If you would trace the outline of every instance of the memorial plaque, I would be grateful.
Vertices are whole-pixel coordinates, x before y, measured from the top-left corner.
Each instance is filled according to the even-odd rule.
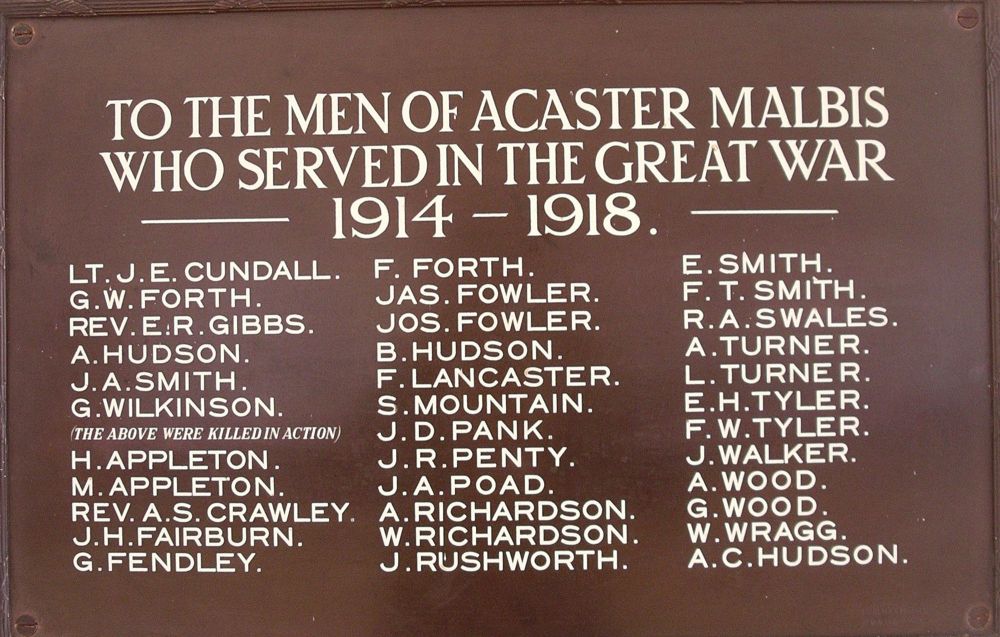
[[[996,634],[997,214],[996,4],[924,2],[446,6],[401,8],[310,3],[89,2],[4,2],[4,223],[3,634],[72,637],[335,635],[755,636]]]

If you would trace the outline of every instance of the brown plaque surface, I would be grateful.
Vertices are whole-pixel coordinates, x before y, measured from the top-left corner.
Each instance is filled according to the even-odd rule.
[[[8,4],[4,54],[6,355],[4,632],[47,636],[462,635],[883,635],[995,633],[994,451],[991,166],[987,6],[974,3],[862,3],[501,6],[45,18],[44,13],[118,11],[96,6]],[[162,11],[205,9],[196,3],[166,3]]]

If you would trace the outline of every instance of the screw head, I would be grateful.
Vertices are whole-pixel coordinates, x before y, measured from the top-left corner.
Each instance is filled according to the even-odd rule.
[[[38,627],[37,619],[30,615],[20,615],[15,621],[15,627],[18,634],[26,637],[36,634]]]
[[[980,631],[985,629],[989,626],[992,619],[992,612],[990,608],[985,605],[978,605],[968,609],[966,620],[969,627],[976,631]]]
[[[11,36],[14,43],[20,46],[26,46],[32,41],[34,34],[34,30],[32,26],[26,23],[17,23],[11,29]]]
[[[973,29],[979,24],[980,18],[979,11],[974,7],[966,6],[959,11],[956,17],[958,24],[965,29]]]

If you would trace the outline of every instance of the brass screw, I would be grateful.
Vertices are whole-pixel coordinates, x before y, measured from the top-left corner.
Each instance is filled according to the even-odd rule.
[[[956,18],[959,25],[966,29],[973,29],[978,25],[980,18],[978,10],[974,7],[968,6],[961,9],[958,13]]]
[[[971,607],[967,614],[967,622],[970,628],[978,631],[986,629],[990,624],[992,617],[992,612],[987,606],[983,605]]]
[[[16,619],[15,624],[16,631],[19,635],[28,636],[35,635],[38,629],[38,624],[36,619],[29,615],[22,615]]]
[[[18,23],[13,26],[11,30],[12,39],[14,43],[20,46],[26,46],[32,41],[34,34],[34,30],[31,25],[24,23]]]

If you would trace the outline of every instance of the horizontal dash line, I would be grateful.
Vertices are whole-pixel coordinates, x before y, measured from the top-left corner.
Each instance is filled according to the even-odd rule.
[[[478,218],[486,218],[503,217],[507,217],[509,213],[505,212],[476,212],[471,216]]]
[[[142,224],[217,224],[240,223],[278,223],[289,222],[289,217],[261,217],[259,218],[221,218],[199,219],[150,219],[141,221]]]
[[[742,209],[734,209],[732,210],[692,210],[691,215],[835,215],[840,212],[835,209],[760,209],[756,210]]]

